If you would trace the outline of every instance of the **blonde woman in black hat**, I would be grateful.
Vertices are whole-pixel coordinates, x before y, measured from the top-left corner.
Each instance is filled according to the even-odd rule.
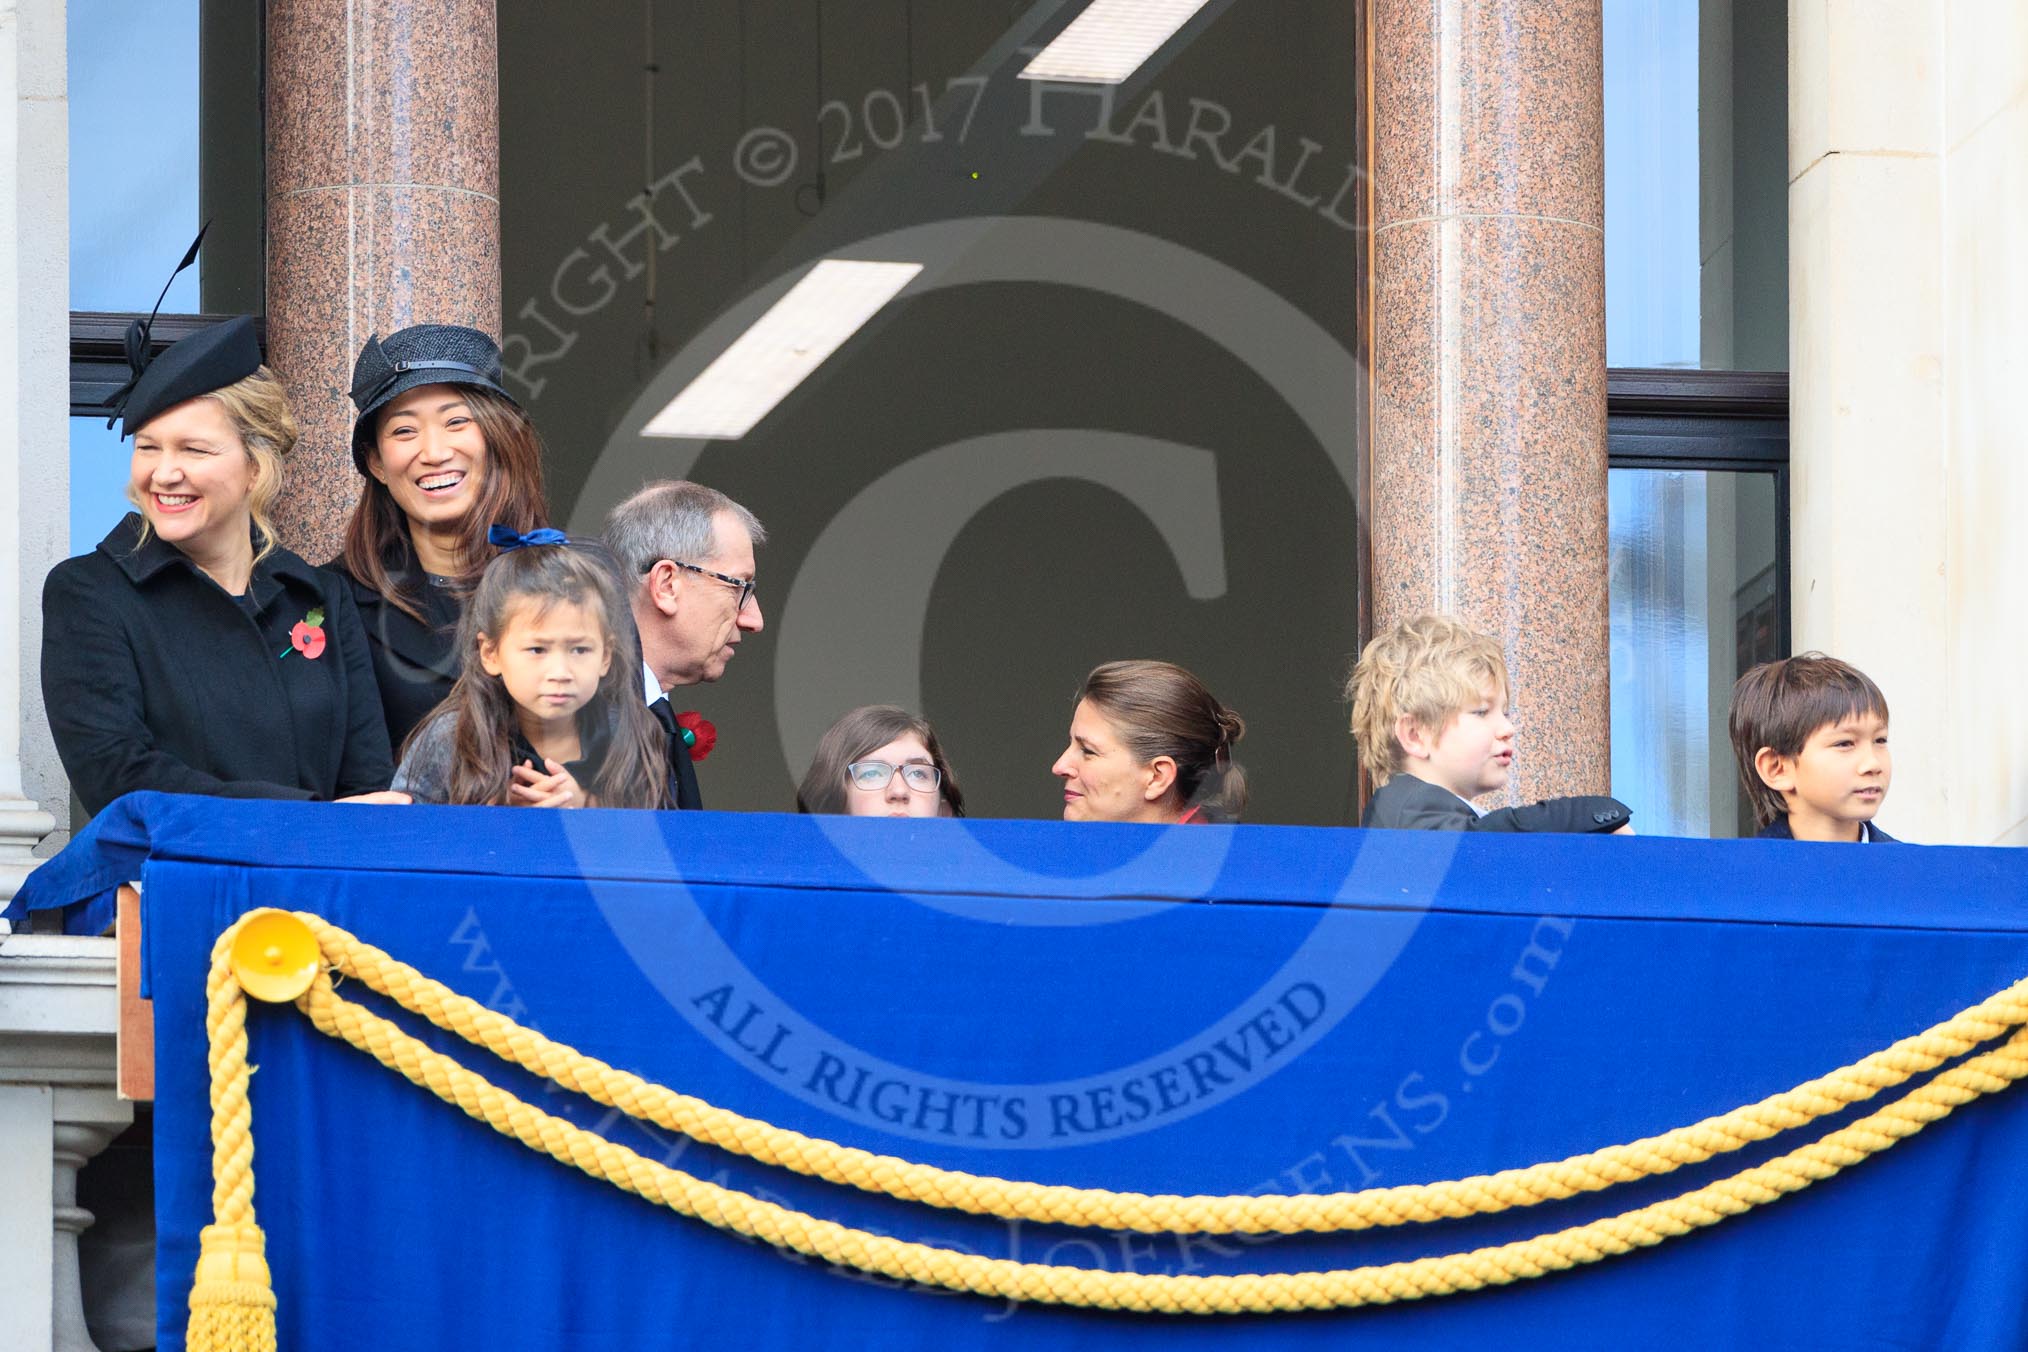
[[[495,551],[487,542],[488,528],[499,523],[521,534],[547,525],[542,446],[530,420],[503,388],[501,353],[490,337],[474,329],[450,325],[421,325],[367,340],[355,364],[351,396],[357,411],[351,448],[365,482],[347,530],[343,555],[328,566],[348,578],[366,630],[392,745],[398,749],[413,729],[449,694],[461,667],[454,637],[465,603]]]
[[[241,317],[184,339],[147,363],[147,326],[137,323],[127,343],[137,376],[112,404],[134,441],[128,495],[137,507],[91,553],[57,565],[44,585],[42,681],[55,744],[81,803],[94,814],[125,792],[149,790],[245,797],[407,802],[406,795],[385,793],[393,768],[375,682],[356,610],[344,583],[275,544],[267,510],[282,485],[283,461],[297,435],[282,387],[262,363],[253,320]]]

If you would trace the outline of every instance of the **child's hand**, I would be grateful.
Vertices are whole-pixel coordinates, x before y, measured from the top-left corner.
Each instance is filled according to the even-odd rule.
[[[513,766],[509,795],[509,805],[544,807],[585,807],[589,801],[587,795],[571,774],[560,764],[552,759],[545,759],[546,773],[526,763]]]

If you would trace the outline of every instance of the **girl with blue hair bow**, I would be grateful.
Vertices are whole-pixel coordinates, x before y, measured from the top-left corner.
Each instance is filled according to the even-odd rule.
[[[626,601],[610,562],[551,528],[522,533],[496,524],[488,537],[502,551],[485,569],[459,626],[457,645],[463,666],[448,698],[410,735],[395,783],[418,802],[555,807],[669,807],[666,739],[639,696],[640,659]]]

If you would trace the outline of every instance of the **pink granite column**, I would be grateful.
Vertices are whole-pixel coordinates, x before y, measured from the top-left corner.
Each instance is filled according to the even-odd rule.
[[[1427,609],[1454,613],[1503,642],[1514,681],[1518,728],[1514,799],[1607,789],[1609,774],[1602,57],[1600,0],[1375,0],[1371,12],[1373,64],[1373,394],[1371,508],[1373,621],[1378,628]]]
[[[497,46],[495,0],[270,0],[267,12],[267,328],[270,363],[287,384],[304,435],[292,458],[277,521],[283,542],[316,563],[336,555],[359,480],[350,457],[351,365],[365,337],[424,322],[458,323],[500,334]]]

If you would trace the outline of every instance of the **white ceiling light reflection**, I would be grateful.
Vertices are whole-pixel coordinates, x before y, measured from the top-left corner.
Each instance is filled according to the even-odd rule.
[[[921,264],[827,259],[821,261],[646,424],[642,435],[658,437],[740,439],[923,270]]]
[[[1045,46],[1019,75],[1024,79],[1115,84],[1121,83],[1181,29],[1209,0],[1095,0],[1052,42]]]

